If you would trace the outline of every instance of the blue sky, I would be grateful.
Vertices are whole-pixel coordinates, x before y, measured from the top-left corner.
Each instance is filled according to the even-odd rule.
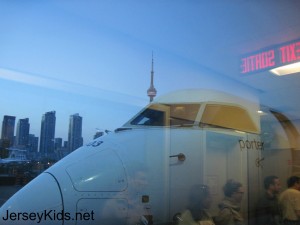
[[[201,53],[201,38],[203,33],[210,32],[213,37],[216,28],[203,19],[206,15],[198,14],[199,1],[132,1],[53,0],[45,1],[34,0],[18,1],[2,0],[0,4],[0,83],[1,103],[0,120],[6,115],[14,115],[18,119],[29,117],[31,126],[30,132],[39,137],[41,116],[46,112],[55,110],[57,119],[56,130],[56,137],[62,137],[66,140],[68,129],[68,122],[70,114],[79,113],[83,118],[83,135],[85,143],[91,140],[96,128],[112,130],[120,126],[149,102],[146,92],[150,83],[151,60],[152,50],[154,54],[155,86],[159,95],[178,89],[203,87],[210,88],[224,88],[224,80],[219,76],[204,77],[202,72],[209,72],[193,59],[204,57]],[[205,57],[210,57],[208,52]]]

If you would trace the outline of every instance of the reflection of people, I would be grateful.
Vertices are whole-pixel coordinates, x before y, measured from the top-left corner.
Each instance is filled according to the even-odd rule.
[[[195,225],[193,224],[200,225],[214,225],[211,215],[206,211],[210,208],[212,200],[209,188],[205,185],[201,185],[199,186],[194,186],[192,189],[190,196],[190,207],[182,213],[178,221],[178,225]]]
[[[244,192],[243,188],[241,183],[238,182],[231,179],[226,182],[226,183],[223,188],[224,193],[225,197],[221,203],[219,205],[219,209],[220,209],[219,213],[215,218],[215,223],[218,225],[242,225],[244,220],[243,219],[242,215],[240,213],[240,204],[242,200]]]
[[[265,192],[263,196],[259,199],[256,209],[256,224],[259,225],[278,225],[280,222],[280,212],[279,208],[277,195],[279,194],[281,187],[279,179],[277,176],[266,176],[264,180],[264,184]]]
[[[282,210],[283,224],[287,225],[292,224],[299,225],[300,223],[300,178],[296,176],[291,176],[287,181],[287,183],[288,189],[281,193],[279,197],[279,203]]]
[[[211,216],[208,212],[209,207],[210,208],[212,201],[212,199],[210,191],[208,186],[204,185],[200,185],[199,189],[198,190],[199,197],[197,198],[191,199],[192,204],[193,202],[191,209],[191,213],[195,219],[201,225],[207,225],[214,224]]]

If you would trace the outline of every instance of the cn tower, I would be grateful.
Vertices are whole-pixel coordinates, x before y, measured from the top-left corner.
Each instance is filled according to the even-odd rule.
[[[147,95],[149,96],[150,100],[150,102],[152,102],[157,93],[156,89],[154,87],[154,78],[153,63],[153,52],[152,55],[152,62],[151,77],[151,81],[149,89],[147,91]]]

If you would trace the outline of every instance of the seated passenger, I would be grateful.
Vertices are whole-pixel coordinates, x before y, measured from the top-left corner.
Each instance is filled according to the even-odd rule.
[[[228,180],[223,189],[225,197],[221,203],[219,204],[219,208],[220,210],[218,216],[216,216],[214,220],[216,225],[242,225],[244,224],[244,220],[241,214],[240,213],[240,203],[241,203],[244,192],[242,186],[242,184],[233,180]]]

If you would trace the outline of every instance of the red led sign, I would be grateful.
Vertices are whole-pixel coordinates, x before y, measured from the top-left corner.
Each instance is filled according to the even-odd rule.
[[[266,48],[262,50],[242,56],[240,60],[240,66],[242,74],[247,74],[256,72],[260,72],[265,70],[269,70],[273,68],[289,64],[300,61],[300,40],[290,42]]]

